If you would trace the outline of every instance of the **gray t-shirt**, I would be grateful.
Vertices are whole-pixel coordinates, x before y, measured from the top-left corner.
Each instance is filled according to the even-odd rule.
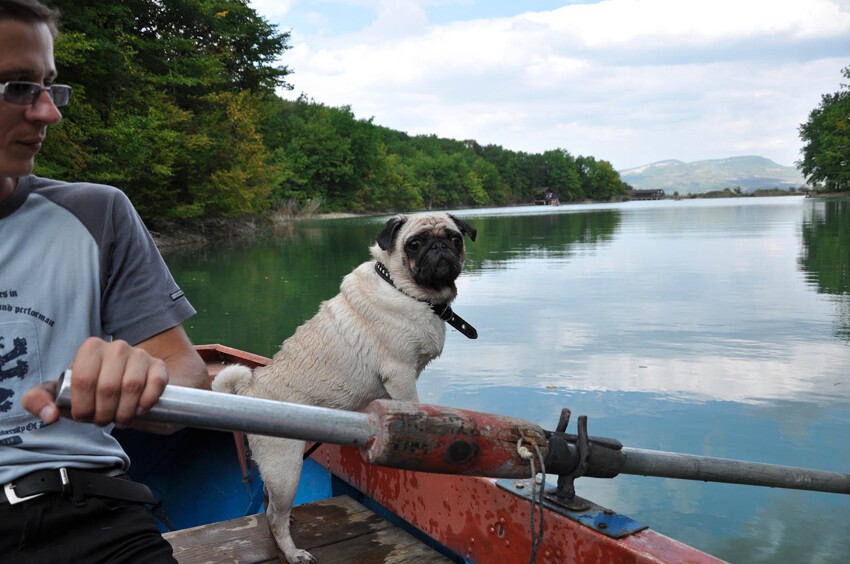
[[[133,345],[181,323],[195,313],[173,279],[148,232],[125,195],[114,187],[83,183],[65,183],[33,176],[20,178],[13,195],[0,203],[0,485],[39,469],[65,467],[126,469],[130,462],[118,443],[109,434],[110,429],[63,419],[48,427],[21,407],[21,399],[26,390],[38,384],[58,378],[73,360],[77,348],[90,336],[125,340]]]

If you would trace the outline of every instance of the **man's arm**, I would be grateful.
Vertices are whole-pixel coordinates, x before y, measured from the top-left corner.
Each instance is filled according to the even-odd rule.
[[[165,362],[169,384],[179,386],[210,390],[210,380],[206,365],[192,345],[182,326],[178,325],[136,345],[147,352],[151,357],[161,359]],[[172,433],[183,427],[165,424],[135,421],[131,426],[136,429],[160,433]],[[144,411],[150,409],[159,397],[161,391],[151,403],[140,406]]]
[[[97,338],[89,338],[81,345],[70,367],[74,375],[71,388],[72,418],[101,425],[114,422],[120,425],[164,432],[173,431],[177,428],[134,421],[135,417],[149,410],[157,400],[167,384],[205,389],[210,388],[205,364],[192,346],[182,326],[177,326],[154,336],[133,347],[123,341],[107,342]],[[55,389],[48,385],[34,388],[28,391],[23,398],[23,406],[48,424],[58,421],[59,412],[54,402]]]
[[[164,361],[168,370],[170,384],[201,389],[210,389],[209,375],[205,364],[192,345],[182,326],[178,325],[146,340],[136,345],[153,357]]]

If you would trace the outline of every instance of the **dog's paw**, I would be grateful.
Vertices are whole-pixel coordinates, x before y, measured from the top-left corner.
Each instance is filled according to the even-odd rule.
[[[252,375],[251,369],[238,364],[235,364],[224,367],[215,377],[211,386],[213,391],[224,393],[239,393],[251,379]]]
[[[297,549],[291,554],[286,555],[286,558],[289,564],[316,564],[316,560],[307,550]]]

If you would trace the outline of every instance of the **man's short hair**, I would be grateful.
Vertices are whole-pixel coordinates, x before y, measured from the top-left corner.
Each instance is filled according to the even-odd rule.
[[[58,34],[59,11],[45,5],[38,0],[0,0],[0,20],[7,19],[13,19],[29,23],[45,23],[54,37]]]

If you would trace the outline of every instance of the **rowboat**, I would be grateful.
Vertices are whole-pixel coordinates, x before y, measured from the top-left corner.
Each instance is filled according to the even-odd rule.
[[[513,433],[524,425],[508,418],[453,410],[408,404],[377,401],[377,410],[386,418],[382,427],[392,429],[416,427],[423,418],[444,429],[459,421],[468,428],[475,424],[471,446],[465,452],[454,438],[446,449],[434,442],[441,456],[431,456],[410,437],[370,438],[369,445],[342,436],[356,435],[361,424],[373,424],[377,415],[342,412],[338,420],[332,410],[282,404],[293,408],[319,410],[325,424],[317,439],[326,441],[308,449],[293,512],[293,537],[297,545],[312,552],[322,562],[467,562],[472,563],[553,562],[717,562],[721,560],[662,534],[619,513],[573,494],[563,497],[563,485],[572,490],[572,478],[560,474],[558,489],[546,484],[534,463],[535,440],[527,440],[524,464],[512,464],[523,445],[498,450],[509,427]],[[180,422],[191,426],[167,437],[127,430],[115,431],[131,458],[130,476],[149,485],[159,501],[151,509],[179,562],[275,562],[279,556],[264,519],[262,479],[246,452],[243,431],[275,434],[276,420],[261,411],[276,402],[233,396],[218,405],[195,401],[193,394],[223,396],[214,392],[181,389],[175,400],[151,411],[152,420]],[[221,345],[197,346],[212,379],[224,365],[238,363],[251,367],[267,364],[270,359]],[[849,493],[850,476],[821,473],[790,484],[771,482],[758,484]],[[642,463],[647,453],[638,449],[613,448],[629,452],[636,467],[619,470],[623,472],[730,481],[738,478],[666,475]],[[547,432],[548,440],[569,437],[576,443],[594,442],[607,451],[606,440],[583,435],[581,429],[577,436],[566,435],[562,420],[556,433]],[[776,467],[784,481],[793,479],[794,469]],[[252,415],[229,404],[245,400]],[[401,418],[409,416],[410,405],[414,405],[416,424]],[[766,478],[769,465],[757,465],[756,470]],[[306,438],[290,430],[280,436]],[[228,419],[228,411],[238,411],[239,419]],[[558,461],[551,456],[546,459],[557,468]]]
[[[544,501],[532,524],[531,480],[489,478],[420,472],[367,464],[357,448],[324,443],[305,462],[293,514],[293,534],[297,545],[310,551],[322,562],[446,561],[480,563],[529,562],[536,547],[536,562],[719,562],[715,558],[661,534],[611,510],[594,505],[578,513]],[[160,528],[175,548],[175,557],[181,562],[266,562],[278,557],[262,513],[263,495],[261,476],[244,454],[242,434],[189,428],[167,437],[122,429],[115,432],[132,459],[131,477],[150,486],[160,502],[152,508]],[[224,365],[237,363],[252,367],[268,363],[270,359],[221,345],[197,346],[208,367],[212,379]],[[352,533],[347,543],[367,546],[375,558],[357,556],[339,540],[340,513],[359,524],[362,534]],[[383,532],[391,528],[404,533],[394,545]],[[322,531],[304,520],[311,518],[327,523],[329,531]],[[331,519],[319,510],[335,499]],[[540,537],[539,546],[531,546]]]

